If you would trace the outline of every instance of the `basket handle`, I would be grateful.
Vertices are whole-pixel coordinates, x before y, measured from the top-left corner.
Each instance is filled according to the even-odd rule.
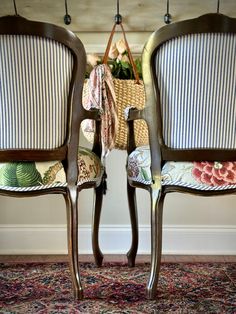
[[[134,74],[135,79],[137,84],[140,84],[139,73],[138,75],[136,64],[135,66],[134,60],[131,53],[129,46],[124,29],[122,23],[116,24],[116,22],[113,26],[109,39],[107,45],[103,59],[103,63],[106,64],[107,64],[108,60],[108,57],[112,42],[113,36],[115,32],[116,26],[119,25],[120,25],[124,39],[125,43],[127,49],[128,57],[132,66],[132,67]]]

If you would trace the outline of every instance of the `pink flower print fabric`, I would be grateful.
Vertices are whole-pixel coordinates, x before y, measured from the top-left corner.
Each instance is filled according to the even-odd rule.
[[[193,168],[192,173],[194,177],[198,182],[211,186],[218,186],[235,184],[236,180],[236,162],[194,162],[193,164]]]

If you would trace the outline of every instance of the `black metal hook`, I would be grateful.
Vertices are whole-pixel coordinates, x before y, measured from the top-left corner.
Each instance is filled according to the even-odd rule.
[[[14,9],[16,17],[17,15],[18,17],[18,14],[16,5],[15,0],[13,0]]]
[[[217,3],[217,14],[219,14],[220,0],[218,0]]]
[[[171,23],[172,17],[170,13],[169,12],[169,0],[167,0],[167,12],[164,16],[164,22],[167,24]]]
[[[68,13],[67,0],[65,0],[65,9],[66,13],[64,17],[64,23],[67,25],[71,24],[71,17]]]
[[[117,0],[117,13],[114,18],[115,19],[115,23],[117,24],[121,24],[122,20],[122,17],[119,12],[119,0]]]

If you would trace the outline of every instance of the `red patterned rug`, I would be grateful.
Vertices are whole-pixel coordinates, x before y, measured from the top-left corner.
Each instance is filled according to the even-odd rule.
[[[99,313],[167,313],[236,313],[236,263],[166,263],[162,264],[159,283],[158,294],[155,301],[145,300],[145,287],[149,269],[149,264],[138,264],[134,269],[119,263],[107,263],[99,269],[92,263],[81,263],[80,269],[84,288],[85,299],[81,301],[73,301],[68,263],[35,263],[19,264],[5,263],[0,265],[0,313],[31,313],[49,314],[86,313],[92,314]]]

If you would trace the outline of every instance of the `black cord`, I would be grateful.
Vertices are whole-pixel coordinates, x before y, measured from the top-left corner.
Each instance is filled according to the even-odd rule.
[[[116,24],[120,24],[122,21],[122,17],[119,12],[119,0],[117,0],[117,12],[115,16],[115,22]]]
[[[15,0],[13,0],[14,7],[15,13],[15,15],[18,15],[17,9],[16,5]]]
[[[65,0],[65,9],[66,13],[64,17],[64,23],[67,25],[71,24],[71,17],[68,13],[67,0]]]
[[[172,16],[171,15],[169,12],[169,0],[167,0],[167,12],[164,16],[164,22],[167,24],[171,23]]]
[[[217,13],[219,14],[220,0],[218,0],[217,3]]]
[[[117,0],[117,13],[119,16],[119,0]]]

